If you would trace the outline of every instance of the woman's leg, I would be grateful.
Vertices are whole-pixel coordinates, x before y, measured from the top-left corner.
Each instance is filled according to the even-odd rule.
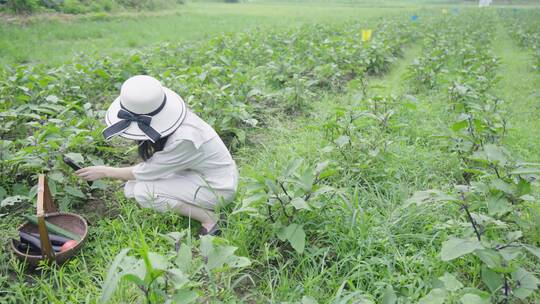
[[[208,231],[209,231],[216,225],[218,218],[215,212],[194,206],[180,202],[173,207],[174,211],[180,214],[194,219],[200,222],[203,227]]]
[[[209,230],[215,226],[218,218],[213,210],[219,200],[217,196],[206,188],[201,188],[202,179],[198,176],[193,173],[189,174],[175,175],[169,178],[153,181],[129,181],[125,187],[125,193],[127,197],[134,198],[142,207],[154,209],[159,212],[163,212],[172,211],[199,221],[203,227]]]

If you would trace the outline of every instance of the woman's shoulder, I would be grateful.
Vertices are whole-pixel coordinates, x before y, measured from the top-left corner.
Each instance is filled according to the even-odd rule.
[[[177,130],[170,135],[168,140],[166,146],[173,145],[174,146],[183,141],[186,140],[193,142],[194,146],[198,149],[201,145],[215,137],[218,136],[214,129],[202,119],[190,110],[188,109],[184,120]]]

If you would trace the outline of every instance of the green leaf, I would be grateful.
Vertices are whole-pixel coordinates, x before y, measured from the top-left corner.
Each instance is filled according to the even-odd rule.
[[[250,260],[244,257],[239,257],[233,254],[237,249],[237,247],[230,246],[218,245],[214,244],[215,237],[210,236],[205,236],[201,237],[201,255],[206,258],[206,264],[209,270],[211,270],[224,267],[225,264],[229,265],[229,267],[244,267],[250,265]]]
[[[505,261],[511,261],[513,260],[522,254],[521,250],[523,249],[519,247],[506,247],[504,248],[499,250],[499,252]]]
[[[330,163],[329,161],[324,161],[317,163],[317,164],[315,168],[315,172],[317,175],[321,173],[321,172],[327,168]]]
[[[491,144],[488,144],[484,146],[484,151],[489,161],[492,163],[502,166],[506,165],[507,161],[507,157],[506,157],[504,149],[502,147]]]
[[[0,187],[0,200],[2,200],[7,196],[7,192],[1,185]]]
[[[126,248],[121,250],[119,254],[117,254],[109,270],[105,280],[102,287],[102,294],[99,301],[101,303],[107,303],[110,299],[114,293],[117,287],[120,277],[119,271],[117,271],[124,258],[125,258],[130,249]]]
[[[489,298],[483,298],[478,295],[470,293],[463,295],[460,299],[461,303],[464,304],[490,304]]]
[[[64,181],[64,175],[63,173],[59,171],[54,171],[56,172],[50,172],[47,176],[48,178],[58,182],[59,183],[63,183]]]
[[[12,206],[13,205],[17,203],[25,202],[29,200],[29,198],[25,196],[19,195],[14,195],[16,196],[12,196],[4,198],[0,203],[0,207]]]
[[[251,261],[249,258],[245,257],[238,256],[234,256],[234,258],[229,261],[228,264],[230,267],[237,268],[242,268],[251,265]]]
[[[234,253],[237,249],[237,247],[229,246],[215,246],[213,250],[209,253],[208,258],[208,262],[207,264],[209,269],[214,269],[223,267],[226,263],[230,262],[232,257],[234,257]]]
[[[540,281],[531,273],[520,267],[512,273],[512,277],[517,287],[513,289],[513,295],[521,299],[524,299],[531,295],[537,288]]]
[[[265,184],[271,192],[276,194],[279,193],[277,189],[277,186],[274,181],[273,181],[269,179],[265,179]]]
[[[171,283],[173,283],[175,289],[179,289],[183,287],[185,285],[190,282],[189,277],[188,275],[184,273],[181,269],[175,268],[170,268],[172,269],[168,269],[168,271]]]
[[[507,233],[506,235],[506,239],[508,243],[511,243],[516,241],[522,237],[523,235],[523,233],[522,232],[518,230],[519,231],[512,231]]]
[[[107,185],[104,181],[100,180],[96,180],[94,181],[93,181],[91,186],[89,187],[92,189],[98,189],[103,190],[107,189]]]
[[[454,131],[458,131],[463,129],[467,127],[468,125],[468,121],[466,120],[462,120],[455,123],[451,126],[451,129]]]
[[[214,237],[210,235],[205,235],[200,238],[200,252],[202,256],[207,257],[213,249],[213,243]]]
[[[456,291],[462,288],[463,284],[455,278],[455,276],[449,273],[445,273],[444,275],[438,278],[439,280],[443,282],[446,290],[451,291]]]
[[[390,285],[388,285],[385,289],[382,296],[381,303],[384,304],[393,304],[397,303],[397,296],[392,286]]]
[[[503,284],[503,276],[490,269],[485,265],[482,265],[482,269],[481,274],[482,280],[492,293],[495,293]]]
[[[289,163],[283,174],[286,178],[287,177],[291,175],[298,170],[298,169],[303,162],[303,159],[299,158],[296,158]]]
[[[60,99],[55,95],[49,95],[44,99],[47,101],[51,103],[57,103]]]
[[[445,301],[447,296],[447,292],[443,289],[441,289],[437,288],[430,291],[427,295],[420,299],[418,303],[421,304],[444,304]]]
[[[488,214],[492,216],[501,216],[511,211],[512,211],[512,206],[508,200],[504,196],[500,195],[492,195],[488,197],[487,202]]]
[[[315,174],[314,170],[310,169],[307,169],[301,177],[300,176],[301,188],[305,191],[309,191],[312,189],[314,182],[315,178]]]
[[[268,200],[268,194],[264,192],[260,192],[258,193],[254,193],[256,194],[246,196],[242,201],[243,206],[248,206],[254,203],[257,203],[262,202]]]
[[[176,291],[176,292],[172,298],[172,303],[179,304],[187,304],[195,302],[199,297],[199,295],[194,291],[187,289],[183,289]]]
[[[317,300],[314,298],[310,296],[303,296],[301,300],[301,304],[318,304]]]
[[[519,178],[519,181],[517,187],[517,195],[520,196],[526,195],[531,193],[531,183],[525,179]]]
[[[168,262],[166,258],[162,255],[154,252],[148,252],[148,258],[150,262],[153,269],[160,270],[167,270],[168,266]]]
[[[530,245],[523,245],[524,248],[532,254],[536,256],[536,257],[540,259],[540,248]]]
[[[490,186],[492,189],[501,191],[507,194],[513,195],[515,191],[514,186],[500,179],[495,179],[491,182]]]
[[[295,250],[299,253],[303,253],[305,245],[305,233],[302,225],[295,224],[293,223],[286,227],[279,230],[277,234],[278,238],[283,241],[287,240]]]
[[[73,196],[81,198],[86,198],[85,194],[80,190],[71,186],[65,186],[64,191],[65,189],[65,192]]]
[[[66,156],[74,161],[74,162],[79,164],[84,163],[84,157],[79,153],[68,153],[64,155]]]
[[[130,282],[138,286],[145,286],[146,284],[143,279],[139,276],[139,272],[131,271],[127,271],[126,273],[122,274],[122,280]],[[137,270],[145,270],[143,262],[141,261]]]
[[[123,270],[120,274],[121,275],[121,279],[130,281],[137,285],[145,285],[145,278],[147,274],[147,268],[144,262],[144,260],[135,258],[130,256],[126,256],[123,260],[120,266]]]
[[[341,148],[350,142],[350,140],[349,136],[343,135],[339,137],[335,140],[336,145]]]
[[[179,267],[179,269],[185,272],[186,272],[190,269],[192,261],[192,248],[186,244],[181,244],[177,255],[175,260],[175,264]]]
[[[419,206],[428,203],[432,203],[445,201],[450,202],[456,201],[460,200],[455,196],[449,195],[439,190],[432,190],[418,191],[414,193],[412,197],[405,201],[405,206],[409,205],[413,203],[417,204]]]
[[[475,239],[462,239],[451,236],[448,240],[444,242],[441,251],[440,256],[443,261],[449,261],[462,256],[483,248],[483,247],[479,241]]]
[[[309,210],[310,208],[309,206],[303,198],[299,197],[295,197],[291,202],[291,203],[297,210],[304,209]]]
[[[540,174],[540,167],[522,167],[511,171],[510,174],[517,175],[533,175]]]
[[[496,251],[492,249],[480,249],[482,250],[477,250],[475,251],[475,255],[479,257],[489,268],[493,268],[502,267],[502,258],[500,254]]]

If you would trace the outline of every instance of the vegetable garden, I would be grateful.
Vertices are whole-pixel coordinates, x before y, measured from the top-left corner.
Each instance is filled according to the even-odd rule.
[[[509,127],[508,106],[497,94],[496,88],[501,77],[500,60],[493,53],[495,35],[502,32],[530,54],[532,76],[539,72],[539,10],[456,10],[449,13],[431,9],[413,18],[402,14],[383,18],[334,24],[309,24],[286,30],[271,30],[222,35],[205,42],[190,45],[169,43],[137,51],[123,57],[94,57],[82,55],[60,66],[36,65],[9,66],[0,71],[0,227],[2,244],[17,234],[16,228],[35,208],[37,173],[47,173],[50,189],[61,210],[78,212],[89,219],[89,240],[79,255],[62,266],[45,265],[31,271],[7,250],[0,252],[0,300],[9,303],[66,303],[125,302],[172,303],[266,303],[534,303],[539,300],[540,218],[538,183],[540,164],[521,158],[506,137]],[[124,199],[118,183],[98,181],[90,185],[77,178],[63,161],[65,155],[82,165],[134,164],[136,148],[119,138],[107,143],[102,137],[104,110],[116,96],[122,81],[135,74],[151,74],[184,98],[191,109],[213,126],[238,159],[243,179],[236,200],[219,211],[228,217],[222,236],[197,238],[193,222],[173,214],[156,214]],[[398,73],[399,85],[385,80]],[[372,29],[373,37],[361,33]]]

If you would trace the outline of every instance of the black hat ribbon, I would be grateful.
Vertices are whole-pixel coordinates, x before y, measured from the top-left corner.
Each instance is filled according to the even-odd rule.
[[[112,125],[108,127],[102,132],[104,137],[108,140],[112,137],[121,133],[130,126],[132,122],[136,122],[141,131],[153,142],[155,142],[161,138],[161,134],[154,129],[150,125],[152,120],[152,116],[156,115],[162,110],[165,105],[167,99],[165,94],[164,100],[161,105],[155,110],[149,113],[145,114],[139,114],[132,112],[127,109],[120,103],[121,108],[116,116],[121,119],[121,120]]]

